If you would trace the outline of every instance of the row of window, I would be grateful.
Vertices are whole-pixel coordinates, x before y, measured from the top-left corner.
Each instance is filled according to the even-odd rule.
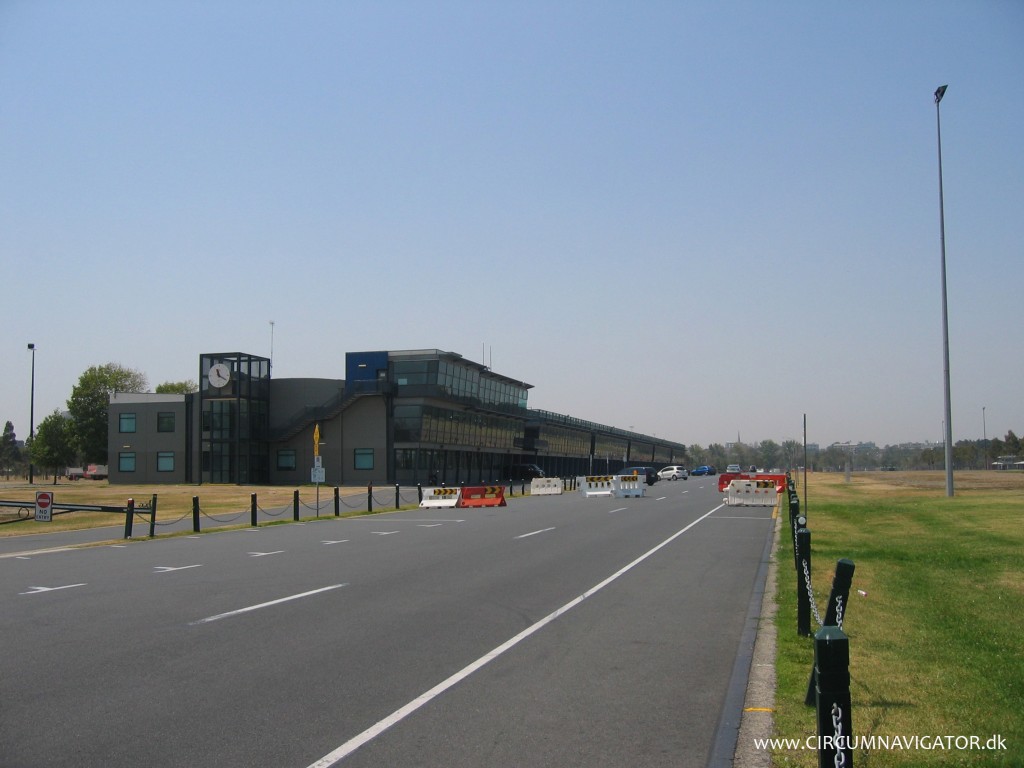
[[[121,452],[118,456],[118,471],[128,473],[136,472],[137,456],[136,452]],[[175,469],[175,452],[158,452],[157,455],[156,471],[161,472],[173,472]]]
[[[374,449],[370,448],[366,448],[360,449],[358,448],[353,450],[353,469],[358,470],[374,470]],[[298,469],[297,462],[297,453],[296,449],[280,449],[277,453],[277,471],[295,471]]]
[[[159,412],[157,415],[157,432],[172,433],[175,431],[175,412]],[[136,433],[137,429],[137,413],[121,413],[119,416],[119,433]]]
[[[449,360],[411,360],[397,361],[393,363],[393,373],[395,382],[398,386],[433,385],[441,386],[453,396],[477,399],[486,404],[507,405],[525,408],[527,400],[527,387],[483,374],[477,369],[450,361]]]

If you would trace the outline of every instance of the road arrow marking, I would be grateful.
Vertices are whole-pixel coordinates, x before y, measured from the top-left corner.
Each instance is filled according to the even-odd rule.
[[[27,592],[18,593],[21,595],[26,595],[37,594],[45,592],[54,591],[78,587],[87,585],[84,583],[77,583],[79,584],[74,584],[55,587],[49,587],[31,586]]]
[[[181,570],[194,568],[201,567],[201,564],[194,564],[196,565],[182,566],[178,567],[160,566],[154,566],[154,573],[164,573]]]

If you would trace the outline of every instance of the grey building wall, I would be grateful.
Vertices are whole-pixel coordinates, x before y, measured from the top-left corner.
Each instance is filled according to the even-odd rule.
[[[114,393],[110,399],[108,414],[108,467],[110,483],[186,483],[186,395],[139,393]],[[133,431],[123,431],[127,423],[133,427]],[[161,421],[166,431],[161,431]]]

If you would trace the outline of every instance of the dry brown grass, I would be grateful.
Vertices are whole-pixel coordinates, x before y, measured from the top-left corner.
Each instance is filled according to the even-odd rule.
[[[251,493],[256,493],[259,506],[266,509],[291,504],[296,488],[279,486],[205,485],[111,485],[106,481],[62,481],[54,485],[51,478],[30,486],[25,482],[0,481],[0,501],[23,501],[34,506],[35,491],[53,491],[55,503],[124,506],[131,497],[139,504],[149,503],[155,493],[158,498],[158,518],[167,519],[190,514],[194,495],[199,497],[202,510],[209,515],[225,514],[250,509]],[[74,512],[54,516],[52,522],[40,523],[30,520],[0,524],[0,537],[105,526],[118,523],[111,513]],[[300,499],[310,504],[315,496],[315,488],[311,486],[300,487]],[[342,497],[365,496],[366,488],[341,488]],[[0,521],[18,518],[18,509],[0,508]],[[322,486],[319,492],[322,502],[333,495],[333,487]]]
[[[916,471],[912,472],[852,472],[850,484],[846,483],[844,473],[813,473],[809,475],[808,490],[810,502],[816,495],[820,498],[833,498],[844,497],[853,492],[862,492],[867,495],[883,493],[890,497],[900,496],[907,497],[933,496],[936,490],[945,491],[945,471]],[[1024,472],[1010,471],[964,471],[954,473],[954,493],[1005,491],[1018,491],[1024,494]],[[794,477],[798,492],[803,495],[803,474]]]

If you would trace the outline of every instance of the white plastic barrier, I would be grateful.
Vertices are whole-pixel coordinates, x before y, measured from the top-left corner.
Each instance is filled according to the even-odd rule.
[[[578,477],[578,483],[580,490],[586,497],[597,496],[626,498],[624,497],[641,497],[645,495],[646,479],[635,475],[606,475],[604,476],[594,476]]]
[[[614,495],[614,491],[613,484],[614,476],[607,475],[605,476],[582,476],[578,478],[578,487],[585,497],[598,496],[610,497]]]
[[[563,484],[561,478],[534,478],[531,482],[531,487],[530,491],[531,495],[560,495],[563,491]]]
[[[725,503],[734,506],[775,506],[778,499],[778,493],[776,484],[774,480],[762,480],[734,479],[726,490]]]
[[[423,498],[419,505],[420,508],[451,507],[456,507],[459,501],[460,495],[460,488],[430,488],[424,490]]]
[[[646,478],[630,474],[632,475],[622,475],[614,477],[614,496],[625,498],[632,497],[641,497],[645,495]]]

